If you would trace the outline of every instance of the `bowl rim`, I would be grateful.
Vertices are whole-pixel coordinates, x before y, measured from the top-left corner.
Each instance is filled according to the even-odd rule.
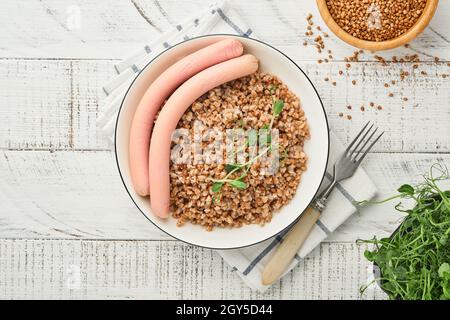
[[[330,144],[330,129],[326,112],[324,105],[316,88],[310,79],[306,74],[291,58],[275,47],[263,41],[243,35],[230,34],[224,33],[213,33],[215,34],[202,35],[184,40],[162,51],[148,62],[137,74],[127,89],[121,102],[115,122],[114,137],[114,151],[116,163],[122,184],[135,206],[147,220],[164,233],[177,240],[193,246],[209,249],[220,250],[228,250],[239,249],[255,245],[275,237],[290,229],[300,218],[306,210],[312,203],[317,196],[317,195],[326,175],[326,171],[329,162]],[[117,148],[117,131],[121,112],[126,98],[130,90],[133,86],[135,82],[153,61],[170,50],[180,45],[193,40],[216,36],[223,36],[236,37],[251,40],[267,46],[276,51],[289,60],[306,78],[316,94],[321,106],[325,121],[327,132],[327,149],[326,153],[327,157],[321,179],[315,192],[304,211],[299,213],[298,217],[286,227],[262,240],[241,246],[225,248],[221,247],[214,247],[199,245],[177,237],[164,230],[152,221],[141,209],[138,205],[128,189],[124,180],[119,163]]]
[[[366,40],[355,37],[340,27],[330,14],[327,4],[326,5],[327,0],[315,0],[320,14],[325,23],[336,36],[348,44],[361,49],[376,51],[386,50],[396,48],[410,42],[426,28],[433,17],[438,5],[439,0],[427,0],[422,13],[412,27],[402,34],[394,38],[378,42]]]

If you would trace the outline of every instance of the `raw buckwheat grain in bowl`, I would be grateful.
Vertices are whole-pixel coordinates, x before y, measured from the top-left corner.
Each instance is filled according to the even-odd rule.
[[[301,107],[299,98],[275,76],[261,72],[256,73],[224,84],[211,90],[195,101],[184,114],[178,124],[177,129],[187,129],[193,137],[195,123],[201,122],[205,129],[214,128],[224,131],[239,128],[246,132],[251,129],[278,129],[279,149],[279,166],[273,174],[261,174],[263,163],[249,156],[243,164],[216,163],[180,164],[171,161],[170,172],[170,204],[172,216],[178,220],[177,224],[181,226],[187,222],[200,225],[211,231],[215,227],[240,227],[247,224],[258,224],[263,225],[271,221],[273,214],[292,199],[296,191],[303,172],[307,169],[307,156],[303,150],[304,141],[310,137],[307,120]],[[249,152],[248,144],[244,144],[241,150]],[[257,151],[256,155],[264,154],[265,149]]]
[[[383,41],[395,38],[408,31],[417,21],[422,14],[426,4],[427,0],[326,0],[327,7],[334,21],[344,30],[348,33],[357,38],[372,41]]]

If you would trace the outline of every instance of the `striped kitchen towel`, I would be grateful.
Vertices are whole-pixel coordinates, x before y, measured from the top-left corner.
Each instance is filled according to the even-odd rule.
[[[102,87],[105,97],[101,99],[99,108],[100,112],[97,122],[99,128],[110,144],[112,145],[114,137],[115,124],[120,105],[128,88],[137,75],[146,65],[150,61],[160,53],[170,47],[185,40],[195,37],[208,34],[236,34],[244,36],[248,36],[252,35],[252,29],[246,26],[235,11],[231,7],[227,1],[221,1],[211,5],[203,11],[181,22],[150,43],[143,45],[141,49],[115,65],[116,76],[114,77]]]
[[[98,126],[108,140],[113,141],[115,123],[120,104],[130,84],[142,68],[157,54],[173,45],[190,38],[206,34],[219,33],[236,34],[255,37],[251,30],[240,18],[227,2],[222,2],[212,5],[203,12],[185,20],[151,43],[142,46],[142,49],[115,65],[117,75],[102,87],[106,97],[101,100],[101,113],[98,119]],[[371,199],[375,194],[376,188],[363,169],[359,168],[353,177],[339,184],[328,200],[327,207],[302,247],[286,272],[290,271],[297,263],[299,259],[303,258],[322,242],[322,241],[358,209],[352,204],[355,200]],[[253,246],[241,249],[217,251],[239,276],[253,289],[263,291],[267,288],[261,284],[261,274],[263,267],[283,238],[283,233],[278,236]],[[331,131],[330,135],[331,141],[329,165],[325,182],[330,180],[332,169],[332,165],[342,149],[342,146]]]
[[[354,201],[372,199],[375,195],[377,190],[375,185],[365,171],[360,166],[355,173],[354,176],[339,183],[328,199],[327,205],[313,229],[285,273],[289,272],[295,267],[299,260],[306,256],[323,241],[353,214],[359,210]],[[287,230],[275,237],[253,246],[240,249],[221,251],[219,253],[234,269],[249,286],[256,290],[263,291],[269,288],[261,283],[261,275],[264,267],[282,240],[284,235],[289,230]],[[330,134],[330,152],[328,164],[324,181],[320,189],[321,190],[331,181],[333,169],[333,165],[338,157],[344,149],[343,145],[331,131]]]

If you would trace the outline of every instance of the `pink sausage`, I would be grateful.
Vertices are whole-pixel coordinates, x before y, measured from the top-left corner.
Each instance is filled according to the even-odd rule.
[[[155,117],[165,100],[178,86],[197,73],[213,65],[242,55],[243,51],[243,46],[238,40],[232,39],[225,39],[201,49],[185,57],[177,62],[162,73],[150,86],[146,91],[137,108],[131,126],[129,146],[129,154],[131,178],[136,192],[141,196],[145,196],[149,194],[148,168],[148,159],[150,138]]]
[[[169,214],[170,182],[169,174],[170,164],[170,156],[171,136],[183,114],[193,102],[208,91],[222,84],[253,73],[258,69],[258,59],[252,55],[247,54],[221,63],[208,68],[192,77],[177,89],[170,97],[161,111],[156,121],[151,140],[149,159],[149,184],[157,187],[152,187],[150,193],[151,203],[151,207],[155,215],[162,218],[166,218]]]

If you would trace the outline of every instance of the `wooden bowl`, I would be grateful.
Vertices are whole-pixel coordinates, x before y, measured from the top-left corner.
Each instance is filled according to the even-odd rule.
[[[434,14],[438,4],[438,0],[428,0],[421,15],[414,25],[406,32],[395,38],[379,42],[360,39],[351,35],[341,28],[333,19],[329,11],[325,0],[316,0],[320,14],[325,22],[332,31],[335,34],[342,40],[355,47],[368,50],[375,51],[385,50],[395,48],[403,45],[411,41],[426,28]]]

